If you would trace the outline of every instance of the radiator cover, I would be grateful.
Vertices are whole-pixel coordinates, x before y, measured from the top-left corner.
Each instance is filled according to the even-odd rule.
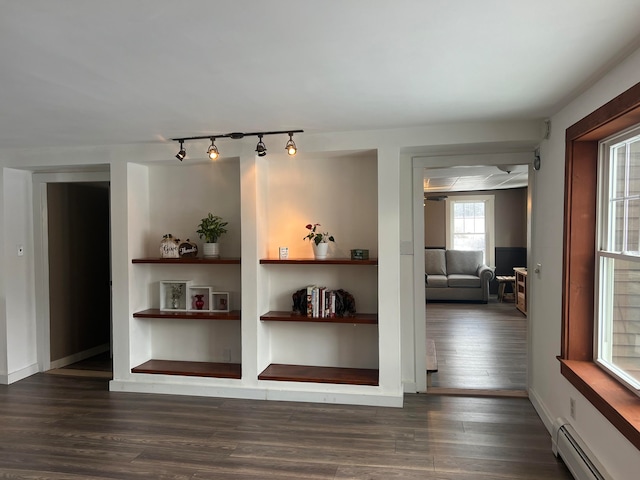
[[[552,449],[554,454],[562,459],[576,480],[612,480],[599,462],[569,422],[562,418],[558,418],[554,424],[552,435]]]

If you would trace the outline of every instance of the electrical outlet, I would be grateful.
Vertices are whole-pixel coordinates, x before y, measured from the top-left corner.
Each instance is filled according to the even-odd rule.
[[[576,409],[575,400],[574,398],[570,398],[570,417],[574,420],[576,420]]]

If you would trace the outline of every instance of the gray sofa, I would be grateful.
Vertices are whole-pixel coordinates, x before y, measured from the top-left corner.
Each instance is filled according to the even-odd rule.
[[[440,249],[425,249],[425,290],[426,300],[451,301],[466,301],[487,303],[489,295],[489,282],[494,278],[494,270],[483,263],[483,251],[446,250]]]

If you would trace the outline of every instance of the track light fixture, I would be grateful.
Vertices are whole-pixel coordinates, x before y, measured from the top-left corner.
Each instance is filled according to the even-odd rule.
[[[183,146],[183,140],[179,140],[180,142],[180,149],[178,153],[176,154],[176,158],[181,161],[185,158],[186,154],[186,152]]]
[[[293,140],[293,133],[289,131],[289,139],[286,144],[285,148],[287,151],[288,155],[293,156],[297,153],[297,148],[295,143]]]
[[[207,153],[210,159],[214,160],[218,158],[220,154],[214,140],[221,138],[241,139],[247,136],[257,136],[259,140],[255,150],[260,157],[266,156],[267,148],[263,140],[263,136],[267,135],[288,134],[289,138],[285,146],[286,151],[290,156],[294,156],[297,152],[297,148],[293,139],[293,133],[303,133],[303,130],[290,130],[288,131],[278,131],[256,132],[247,133],[237,132],[222,134],[192,137],[177,138],[171,139],[180,143],[180,150],[176,156],[181,161],[185,158],[186,154],[183,144],[186,141],[207,139],[211,139],[211,144],[208,149]]]
[[[262,139],[263,135],[261,133],[259,136],[258,134],[259,140],[259,141],[256,146],[256,150],[255,150],[260,157],[266,156],[267,149],[265,144],[263,143]]]
[[[210,159],[213,160],[217,159],[219,156],[219,152],[216,146],[215,145],[215,137],[211,137],[211,146],[208,148],[207,153]]]

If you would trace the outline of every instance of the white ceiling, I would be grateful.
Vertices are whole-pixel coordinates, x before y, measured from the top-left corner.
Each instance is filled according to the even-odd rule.
[[[495,190],[526,187],[528,183],[528,165],[508,165],[501,168],[494,166],[466,166],[443,168],[433,168],[425,169],[424,176],[424,191],[426,197],[433,196],[435,192],[449,192]]]
[[[339,0],[108,0],[0,0],[0,148],[43,147],[161,142],[174,137],[241,131],[303,129],[309,133],[391,128],[467,121],[538,119],[546,118],[638,45],[639,0]]]

